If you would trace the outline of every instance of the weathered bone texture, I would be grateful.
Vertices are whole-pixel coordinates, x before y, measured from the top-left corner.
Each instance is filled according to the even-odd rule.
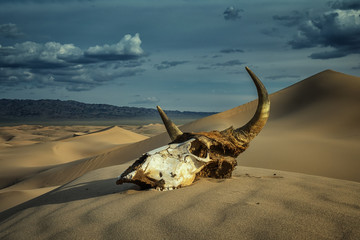
[[[127,183],[133,183],[138,185],[143,188],[155,188],[161,190],[170,190],[190,185],[200,177],[223,178],[229,178],[237,164],[236,157],[241,153],[247,149],[251,140],[259,133],[266,123],[269,116],[270,108],[270,103],[267,91],[262,83],[250,69],[245,67],[254,82],[258,93],[258,104],[256,112],[250,121],[242,127],[236,129],[230,127],[222,131],[217,131],[193,133],[182,133],[173,122],[169,119],[161,108],[157,107],[168,133],[172,141],[169,145],[164,146],[146,153],[136,161],[125,172],[120,175],[116,183],[118,184]]]

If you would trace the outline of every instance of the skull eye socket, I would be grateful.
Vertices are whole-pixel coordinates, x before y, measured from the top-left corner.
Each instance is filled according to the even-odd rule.
[[[208,151],[207,147],[203,143],[198,140],[194,140],[196,141],[191,142],[191,145],[189,151],[194,155],[201,158],[206,158],[208,153]]]

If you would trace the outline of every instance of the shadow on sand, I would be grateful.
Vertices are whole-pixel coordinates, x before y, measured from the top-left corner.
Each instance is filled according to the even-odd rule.
[[[111,194],[118,193],[122,194],[129,190],[142,190],[136,185],[132,184],[128,184],[116,185],[116,178],[112,178],[110,179],[98,180],[84,183],[74,184],[76,185],[70,183],[53,190],[45,194],[4,211],[0,213],[0,223],[4,222],[10,217],[20,211],[30,208],[45,205],[57,204],[66,203],[79,200],[94,198],[104,196]]]

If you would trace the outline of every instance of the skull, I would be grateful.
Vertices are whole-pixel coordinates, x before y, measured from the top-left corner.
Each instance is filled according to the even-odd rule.
[[[192,148],[192,144],[196,139],[191,139],[182,143],[175,143],[167,145],[151,151],[144,155],[144,161],[135,169],[121,177],[122,181],[132,181],[136,180],[140,181],[139,184],[145,184],[163,190],[167,190],[177,188],[181,186],[190,185],[194,180],[197,173],[211,160],[208,153],[205,157],[198,156],[191,152]]]
[[[170,190],[190,185],[200,177],[225,178],[231,177],[232,172],[237,164],[236,157],[248,147],[249,143],[261,130],[264,126],[269,116],[270,108],[270,103],[266,89],[261,82],[251,70],[245,67],[256,85],[259,99],[257,109],[252,119],[242,127],[237,129],[231,127],[220,132],[216,131],[195,133],[182,133],[177,127],[166,115],[162,109],[158,106],[158,110],[172,141],[171,143],[165,146],[158,148],[146,153],[136,161],[123,173],[119,177],[116,184],[128,183],[133,183],[138,185],[143,188],[155,188],[161,190]]]

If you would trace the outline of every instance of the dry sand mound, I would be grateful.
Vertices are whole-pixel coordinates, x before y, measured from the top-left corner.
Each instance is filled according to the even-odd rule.
[[[127,164],[94,170],[74,181],[38,198],[2,213],[0,217],[0,239],[126,239],[269,239],[360,239],[360,183],[314,176],[270,170],[250,168],[239,168],[235,170],[233,178],[224,180],[203,179],[191,186],[173,191],[161,192],[155,190],[139,191],[135,185],[129,184],[118,186],[114,185],[116,175],[127,167]]]
[[[98,131],[105,128],[105,126],[53,126],[31,125],[20,125],[16,126],[9,126],[0,128],[0,150],[2,148],[18,146],[31,145],[31,144],[40,143],[63,139],[71,137],[75,135],[83,135]]]
[[[201,239],[270,239],[360,239],[360,182],[360,147],[360,127],[358,123],[360,119],[360,78],[327,70],[283,90],[271,95],[271,112],[269,122],[261,133],[251,144],[250,148],[238,158],[239,166],[234,173],[234,178],[226,180],[203,179],[192,186],[170,192],[140,191],[134,185],[128,184],[120,186],[115,186],[115,177],[143,153],[170,142],[166,133],[131,144],[100,150],[101,154],[69,162],[69,159],[60,159],[61,164],[37,173],[12,186],[14,192],[8,193],[8,199],[25,196],[34,197],[26,190],[61,187],[49,193],[1,213],[0,218],[0,239],[28,239],[30,235],[40,239],[87,238],[145,238],[186,239],[195,237]],[[222,130],[230,126],[239,127],[251,118],[256,106],[255,101],[227,111],[181,126],[182,131],[199,131]],[[57,153],[69,151],[77,157],[72,147],[93,141],[83,136],[54,143],[66,149]],[[278,171],[283,170],[318,175],[314,176]],[[242,167],[244,166],[278,170],[270,170]],[[100,132],[96,139],[103,140]],[[78,177],[75,181],[65,184]]]
[[[142,135],[148,136],[150,137],[158,135],[164,132],[166,132],[166,129],[164,125],[159,123],[154,123],[156,124],[150,124],[139,126],[133,126],[129,125],[125,126],[121,126],[121,127],[136,133],[138,133]]]
[[[122,146],[148,138],[118,127],[111,127],[93,133],[81,136],[68,138],[61,140],[32,145],[8,148],[0,151],[0,163],[2,167],[0,170],[0,187],[4,189],[0,189],[0,211],[24,201],[40,195],[72,180],[91,170],[98,168],[98,163],[94,163],[91,157],[104,154],[116,147]],[[11,202],[9,196],[13,199]]]

